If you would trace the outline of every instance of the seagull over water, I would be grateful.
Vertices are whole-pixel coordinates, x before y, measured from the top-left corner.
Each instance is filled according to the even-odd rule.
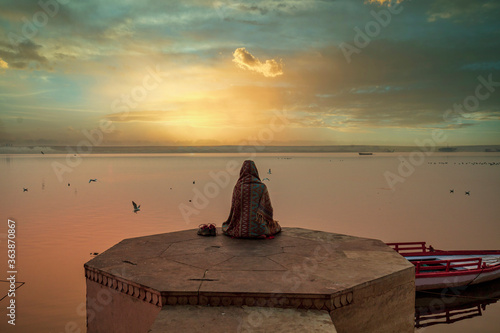
[[[98,179],[89,179],[89,183],[94,182],[98,181],[96,180]]]
[[[137,205],[133,200],[132,202],[134,209],[134,213],[137,213],[137,211],[140,211],[140,205]]]

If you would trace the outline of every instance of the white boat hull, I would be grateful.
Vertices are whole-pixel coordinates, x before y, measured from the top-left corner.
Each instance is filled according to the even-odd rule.
[[[415,265],[415,286],[417,291],[432,289],[439,289],[464,286],[482,283],[498,279],[500,279],[500,250],[468,250],[448,251],[436,250],[431,246],[427,247],[424,242],[405,242],[401,243],[386,243]]]

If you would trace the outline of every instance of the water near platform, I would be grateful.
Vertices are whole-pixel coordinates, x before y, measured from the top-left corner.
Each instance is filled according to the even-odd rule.
[[[249,157],[243,154],[92,155],[81,159],[66,160],[66,155],[0,155],[0,209],[1,213],[0,250],[4,253],[0,262],[1,280],[7,278],[7,222],[9,218],[16,221],[16,279],[27,283],[16,291],[16,327],[7,324],[6,309],[8,298],[1,301],[0,332],[85,332],[85,285],[83,264],[92,257],[90,253],[101,252],[125,238],[196,228],[202,223],[215,223],[220,226],[229,213],[232,190],[242,162]],[[282,226],[299,227],[380,239],[387,242],[425,241],[440,249],[500,249],[499,237],[500,231],[500,153],[436,153],[419,160],[410,158],[410,153],[389,153],[360,156],[356,153],[326,153],[322,154],[263,154],[253,158],[269,190],[276,217]],[[488,304],[482,315],[450,324],[436,325],[418,329],[417,332],[497,332],[500,325],[500,303]],[[0,283],[2,298],[8,290],[8,283]],[[133,213],[132,200],[141,205],[139,212]]]

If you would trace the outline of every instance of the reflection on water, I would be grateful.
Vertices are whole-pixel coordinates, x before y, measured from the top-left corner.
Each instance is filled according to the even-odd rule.
[[[476,285],[453,288],[448,288],[441,290],[425,291],[417,292],[415,308],[415,328],[424,328],[434,326],[447,325],[482,316],[489,305],[497,303],[500,298],[500,279]]]
[[[0,320],[0,332],[65,332],[67,327],[77,327],[69,331],[85,332],[85,284],[83,266],[91,257],[91,253],[103,251],[125,238],[196,228],[200,223],[215,223],[220,226],[229,213],[232,190],[241,164],[248,156],[232,154],[138,155],[95,155],[84,158],[80,164],[65,170],[60,182],[53,169],[53,162],[66,163],[66,155],[0,155],[1,213],[0,242],[1,252],[5,251],[6,222],[9,217],[17,222],[18,280],[27,282],[16,294],[17,313],[16,328],[12,328],[4,320]],[[299,227],[380,239],[386,242],[423,241],[443,249],[498,249],[500,181],[500,155],[495,153],[483,154],[433,154],[391,191],[384,175],[387,171],[396,172],[402,161],[392,153],[363,156],[353,153],[336,154],[263,154],[254,158],[262,177],[270,178],[266,182],[277,219],[282,226]],[[484,332],[498,324],[500,309],[496,303],[487,310],[493,317],[483,315],[480,320]],[[134,215],[132,201],[141,203],[141,210]],[[0,271],[6,272],[6,260],[1,260]],[[231,161],[237,165],[236,170],[231,169]],[[461,322],[451,325],[459,328]]]

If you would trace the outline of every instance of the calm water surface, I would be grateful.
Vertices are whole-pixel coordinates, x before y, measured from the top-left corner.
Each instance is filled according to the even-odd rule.
[[[90,252],[102,252],[125,238],[196,228],[201,223],[216,223],[219,227],[229,214],[231,195],[240,165],[248,156],[233,154],[135,155],[93,155],[82,159],[80,164],[73,167],[68,166],[65,155],[0,155],[0,210],[1,214],[0,235],[1,248],[0,279],[7,278],[6,246],[7,218],[15,220],[17,225],[17,279],[26,283],[16,293],[16,327],[7,324],[6,314],[7,298],[1,302],[0,332],[85,332],[85,285],[83,264],[92,258]],[[265,154],[254,157],[262,178],[266,178],[276,218],[282,226],[299,227],[380,239],[387,242],[402,241],[426,241],[438,249],[500,249],[500,155],[496,153],[436,154],[428,157],[412,172],[402,167],[412,167],[407,154],[376,154],[372,156],[359,156],[353,153],[335,154]],[[500,304],[488,304],[479,316],[446,325],[436,325],[416,330],[420,332],[497,332],[500,325]],[[406,172],[392,191],[384,175],[388,172],[399,176],[398,168]],[[53,168],[54,161],[67,167],[59,180]],[[141,212],[133,214],[132,200],[141,205]],[[0,283],[1,297],[7,293],[7,283]],[[237,164],[235,173],[228,162]],[[97,182],[89,183],[89,178],[98,178]]]

